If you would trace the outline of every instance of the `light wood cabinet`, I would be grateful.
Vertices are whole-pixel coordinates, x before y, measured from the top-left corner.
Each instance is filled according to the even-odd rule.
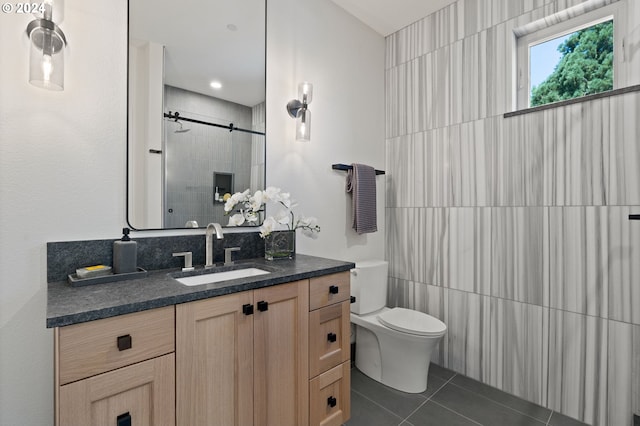
[[[176,351],[177,373],[177,420],[179,425],[262,426],[302,426],[308,424],[308,281],[305,280],[188,303],[177,306],[177,346]]]
[[[60,426],[110,426],[114,425],[151,426],[175,426],[175,403],[174,306],[162,308],[58,328],[54,331],[55,351],[55,386],[56,424]]]
[[[55,388],[56,426],[199,426],[292,426],[341,425],[350,418],[349,272],[338,273],[161,308],[68,326],[55,329]]]
[[[340,426],[350,418],[350,278],[349,271],[310,279],[310,309],[309,318],[310,360],[309,364],[310,426]]]

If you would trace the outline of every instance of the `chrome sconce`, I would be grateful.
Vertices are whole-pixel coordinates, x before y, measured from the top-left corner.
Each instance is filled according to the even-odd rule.
[[[308,108],[308,104],[311,103],[313,90],[313,85],[307,82],[301,82],[298,87],[298,95],[299,99],[295,99],[288,102],[286,106],[289,115],[297,120],[296,125],[296,140],[301,141],[310,141],[310,130],[311,114]]]
[[[42,16],[30,22],[27,27],[26,32],[29,37],[31,46],[30,51],[29,82],[35,86],[51,90],[56,90],[60,91],[64,89],[64,48],[67,43],[66,38],[63,32],[53,21],[53,7],[52,0],[46,0],[39,4],[40,9],[32,12],[41,12]]]

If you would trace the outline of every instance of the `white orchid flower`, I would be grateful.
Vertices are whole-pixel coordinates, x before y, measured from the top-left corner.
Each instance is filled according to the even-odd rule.
[[[264,192],[265,196],[265,202],[269,200],[271,201],[278,202],[280,201],[280,197],[281,189],[276,187],[267,187]]]
[[[277,226],[277,222],[271,217],[267,217],[264,221],[261,227],[259,228],[260,232],[260,236],[263,238],[270,234],[270,233],[274,231],[275,227]]]
[[[255,224],[258,220],[258,214],[252,211],[248,211],[246,212],[245,213],[245,217],[246,221],[252,224]]]
[[[245,218],[243,214],[239,213],[237,213],[230,217],[229,220],[228,226],[238,226],[242,225],[245,221]]]
[[[284,225],[288,225],[290,221],[290,211],[286,210],[280,210],[274,217],[275,221],[280,224]]]
[[[257,190],[253,196],[249,198],[249,205],[251,209],[255,212],[260,210],[261,206],[264,204],[265,200],[264,201],[265,196],[263,192],[264,191]]]

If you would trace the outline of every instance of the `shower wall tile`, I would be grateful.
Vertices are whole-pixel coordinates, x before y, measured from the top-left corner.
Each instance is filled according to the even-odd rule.
[[[487,132],[492,144],[492,206],[537,206],[542,205],[543,180],[542,176],[543,134],[542,119],[537,113],[533,115],[521,116],[504,119],[500,116],[490,119],[487,128]]]
[[[606,205],[606,168],[608,161],[608,149],[609,107],[609,99],[602,99],[586,103],[581,103],[544,111],[545,140],[544,145],[544,204],[552,206]]]
[[[629,322],[640,326],[640,221],[628,221],[628,215],[640,213],[640,207],[608,207],[608,223],[609,245],[608,260],[609,304],[609,318],[615,320]]]
[[[421,209],[387,209],[387,225],[389,230],[387,236],[389,267],[389,276],[400,279],[435,285],[440,285],[442,273],[442,262],[443,248],[445,244],[447,218],[443,209]]]
[[[489,206],[489,195],[491,167],[491,146],[486,134],[486,120],[478,120],[451,127],[452,134],[450,140],[449,159],[451,179],[451,192],[452,206]]]
[[[448,288],[486,295],[490,295],[491,277],[491,208],[450,208],[448,217],[444,251],[442,258],[443,266],[442,285]]]
[[[448,128],[441,128],[414,135],[415,153],[415,162],[414,166],[417,172],[415,176],[417,182],[415,186],[417,192],[415,198],[419,205],[430,207],[440,207],[451,206],[453,202],[452,190],[450,138],[452,130]]]
[[[633,425],[632,413],[640,414],[640,326],[614,321],[609,321],[608,368],[608,408],[607,425]]]
[[[604,135],[610,137],[609,199],[609,205],[640,205],[640,143],[640,126],[638,118],[640,113],[640,95],[636,92],[610,99],[610,126],[604,130],[611,133]]]
[[[547,407],[595,426],[606,426],[607,404],[607,363],[608,333],[607,320],[558,310],[550,309],[549,328],[549,374]]]
[[[489,350],[491,346],[490,311],[490,298],[472,293],[453,290],[444,290],[447,297],[447,310],[444,321],[447,326],[447,332],[442,343],[445,349],[445,367],[449,368],[481,381],[487,381],[489,374]]]
[[[492,267],[491,280],[491,295],[493,296],[542,306],[544,293],[543,262],[543,227],[544,209],[540,207],[516,207],[512,208],[493,208],[491,214],[491,232],[492,248],[491,263]]]
[[[558,309],[606,318],[608,310],[608,266],[607,209],[603,207],[551,207],[545,217],[545,247],[548,247],[548,254],[544,256],[548,261],[548,280],[549,298],[548,306]]]
[[[548,325],[545,313],[547,309],[542,307],[496,298],[491,298],[490,313],[491,340],[490,345],[490,375],[488,383],[500,389],[535,403],[542,404],[545,396],[546,374],[546,345],[548,329]]]

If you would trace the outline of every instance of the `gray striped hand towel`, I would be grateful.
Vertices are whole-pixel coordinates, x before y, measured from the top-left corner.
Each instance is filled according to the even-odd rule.
[[[347,176],[346,191],[352,194],[352,226],[358,234],[377,232],[376,193],[376,176],[374,167],[361,164],[352,164],[353,168],[348,170]]]

